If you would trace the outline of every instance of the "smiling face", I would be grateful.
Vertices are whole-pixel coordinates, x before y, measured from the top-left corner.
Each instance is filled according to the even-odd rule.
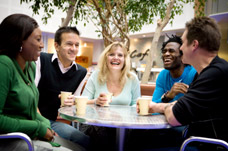
[[[39,28],[35,28],[31,35],[25,40],[22,43],[22,49],[21,53],[20,53],[22,57],[23,57],[25,61],[36,61],[40,55],[41,50],[43,47],[43,43],[41,37],[41,30]]]
[[[65,67],[70,66],[75,59],[78,53],[79,49],[80,40],[79,35],[78,35],[74,33],[62,33],[61,38],[61,42],[60,46],[57,42],[55,42],[55,46],[58,56],[58,57],[64,66]]]
[[[182,64],[180,51],[179,46],[180,48],[180,44],[175,42],[169,42],[162,51],[162,59],[164,64],[164,68],[170,70],[176,69],[179,68]]]
[[[116,70],[121,71],[123,69],[125,58],[123,50],[120,46],[114,46],[116,47],[112,47],[110,51],[108,52],[107,57],[107,65],[109,69],[110,70]]]

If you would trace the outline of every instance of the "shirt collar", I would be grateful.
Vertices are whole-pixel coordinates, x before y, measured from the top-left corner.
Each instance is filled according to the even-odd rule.
[[[52,61],[51,59],[52,63],[56,58],[59,64],[60,67],[60,64],[63,66],[61,62],[58,58],[58,57],[57,53],[54,53],[52,57]],[[73,66],[75,66],[76,70],[78,70],[78,67],[76,62],[74,60],[70,67],[66,67],[69,69]]]

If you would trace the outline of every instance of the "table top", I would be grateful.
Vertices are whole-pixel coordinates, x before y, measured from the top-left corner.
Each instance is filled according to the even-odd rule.
[[[79,122],[91,125],[110,127],[121,128],[143,129],[163,129],[172,127],[168,124],[168,123],[164,115],[162,114],[158,114],[154,115],[150,114],[145,116],[139,115],[136,113],[136,109],[135,107],[119,105],[111,105],[108,107],[102,107],[94,105],[87,105],[86,111],[86,115],[76,115],[76,110],[75,106],[69,107],[63,107],[59,109],[60,116],[65,119],[73,121],[76,120]]]

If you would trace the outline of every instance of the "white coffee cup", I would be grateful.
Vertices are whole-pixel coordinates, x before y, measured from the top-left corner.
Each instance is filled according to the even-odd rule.
[[[61,107],[65,106],[64,105],[64,100],[66,100],[68,96],[72,95],[72,92],[61,91]]]
[[[111,99],[113,95],[113,93],[109,93],[109,92],[105,94],[107,99],[106,104],[105,102],[104,106],[109,106],[109,104],[111,101]]]
[[[88,100],[88,96],[75,96],[75,101],[76,111],[76,115],[84,115],[86,112],[86,108]]]
[[[151,100],[151,97],[141,97],[137,99],[139,104],[139,111],[140,109],[139,114],[140,115],[148,115],[149,108],[149,104]]]

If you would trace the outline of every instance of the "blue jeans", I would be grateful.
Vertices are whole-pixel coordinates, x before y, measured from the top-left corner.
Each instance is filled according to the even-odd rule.
[[[61,137],[71,141],[75,143],[77,143],[85,148],[88,148],[89,146],[90,140],[89,136],[86,135],[80,131],[70,125],[60,122],[50,120],[51,126],[52,129]]]

